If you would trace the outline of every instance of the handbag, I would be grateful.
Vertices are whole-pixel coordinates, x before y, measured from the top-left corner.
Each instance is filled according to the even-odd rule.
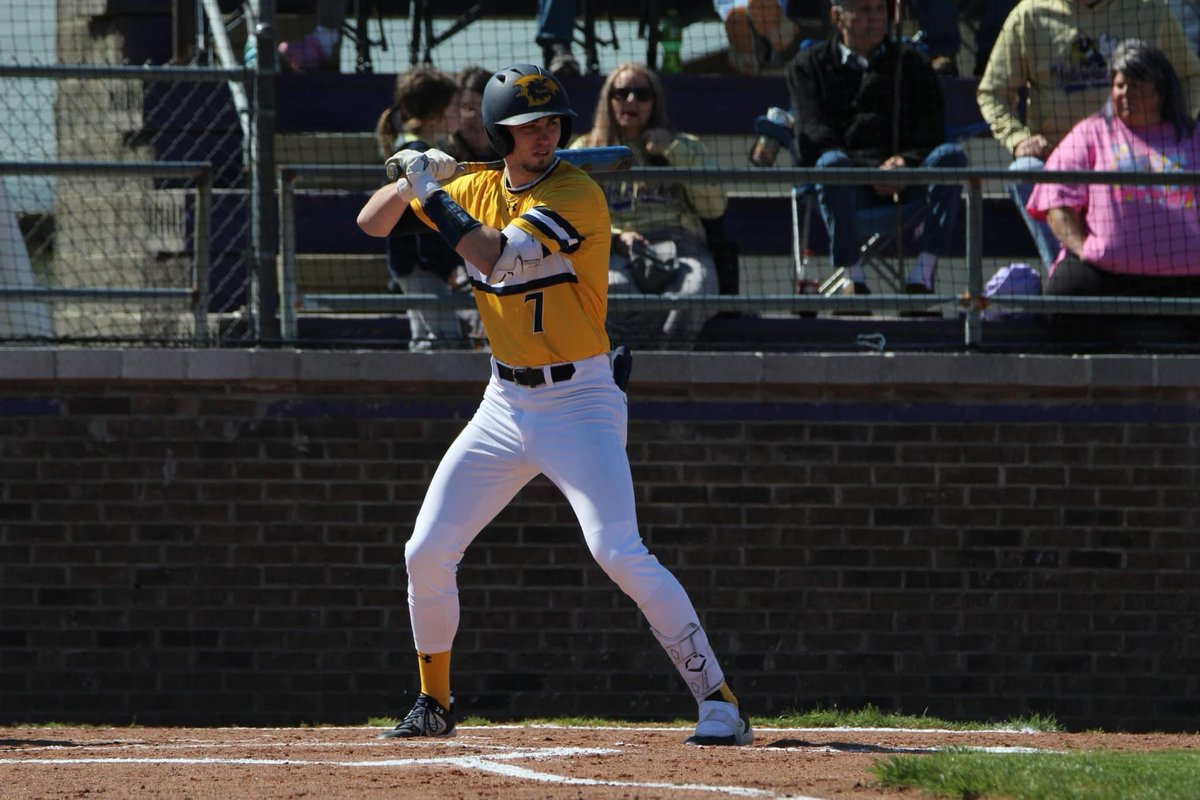
[[[673,242],[668,241],[652,245],[636,243],[630,248],[629,267],[634,282],[643,294],[661,294],[676,276],[681,268],[675,255],[675,246]]]

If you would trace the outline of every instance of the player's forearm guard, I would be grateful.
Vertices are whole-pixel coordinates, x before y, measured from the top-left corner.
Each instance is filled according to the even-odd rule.
[[[480,222],[471,216],[444,190],[436,190],[427,196],[423,205],[423,209],[453,251],[456,247],[459,241],[472,230],[481,226]]]

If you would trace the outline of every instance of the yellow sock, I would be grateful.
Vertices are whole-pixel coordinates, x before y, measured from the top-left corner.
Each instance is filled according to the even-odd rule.
[[[737,699],[730,688],[727,682],[722,682],[718,689],[705,698],[707,700],[721,700],[735,705],[739,705]]]
[[[431,696],[439,702],[444,708],[449,709],[451,704],[450,679],[450,650],[441,653],[429,654],[417,653],[421,685],[421,692]]]

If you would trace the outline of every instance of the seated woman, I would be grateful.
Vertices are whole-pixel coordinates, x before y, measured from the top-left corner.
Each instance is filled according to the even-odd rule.
[[[1200,214],[1197,209],[1197,186],[1162,185],[1062,184],[1041,183],[1035,187],[1026,208],[1035,218],[1047,220],[1062,246],[1045,286],[1045,294],[1068,295],[1200,296]],[[1050,155],[1045,169],[1111,172],[1166,173],[1196,170],[1200,164],[1200,140],[1179,80],[1171,62],[1160,49],[1139,40],[1126,40],[1117,47],[1111,60],[1111,97],[1102,110],[1078,123]]]
[[[611,294],[661,293],[666,296],[718,294],[717,269],[707,243],[706,223],[719,219],[725,211],[726,199],[721,185],[692,183],[683,184],[611,183],[604,184],[610,210],[613,238],[609,280]],[[657,74],[642,64],[626,63],[615,68],[602,85],[592,129],[574,142],[573,147],[628,145],[636,165],[687,167],[705,165],[705,150],[698,137],[670,130],[662,84]],[[690,347],[708,315],[692,305],[662,314],[609,314],[613,337],[630,343],[664,341]]]
[[[388,290],[408,294],[435,294],[446,298],[445,306],[428,309],[409,309],[410,350],[455,349],[470,347],[470,343],[463,335],[458,316],[451,302],[451,279],[461,260],[436,233],[396,235],[387,239],[387,262],[390,275]],[[454,78],[430,66],[421,65],[396,77],[395,102],[380,115],[375,129],[380,154],[385,159],[396,151],[408,149],[422,152],[432,147],[443,147],[458,127],[458,86]]]

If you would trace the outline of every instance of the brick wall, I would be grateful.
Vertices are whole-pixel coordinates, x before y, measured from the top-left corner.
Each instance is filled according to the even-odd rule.
[[[1200,714],[1200,480],[1200,358],[1036,358],[1009,356],[640,356],[635,370],[629,443],[644,538],[690,591],[740,696],[756,716],[822,705],[880,707],[974,720],[1049,712],[1071,727],[1194,730]],[[37,720],[207,724],[352,723],[403,710],[416,679],[405,603],[404,540],[437,459],[477,403],[487,364],[472,354],[450,355],[131,351],[0,351],[0,722]],[[691,715],[692,702],[635,608],[590,561],[569,508],[550,484],[539,478],[482,534],[459,570],[464,619],[454,655],[455,692],[464,712],[495,717],[587,713],[641,718]]]

